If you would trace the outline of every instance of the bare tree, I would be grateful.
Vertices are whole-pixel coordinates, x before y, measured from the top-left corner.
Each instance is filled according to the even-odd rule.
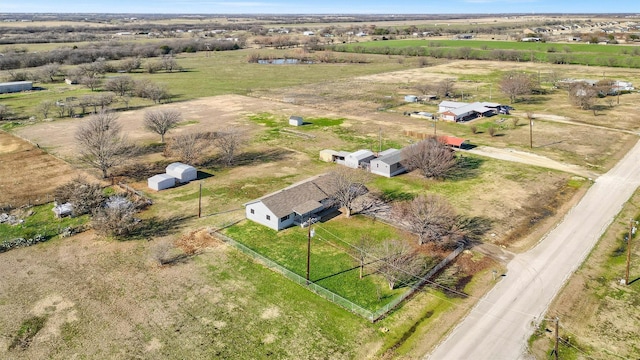
[[[120,69],[125,72],[129,73],[133,71],[134,70],[139,69],[141,65],[141,61],[140,58],[136,57],[134,58],[128,58],[124,60],[120,63]]]
[[[92,222],[92,226],[98,233],[103,235],[120,237],[128,235],[135,227],[138,221],[135,217],[137,211],[135,205],[125,197],[121,196],[112,196],[105,202],[104,206],[100,207],[93,212]]]
[[[421,94],[423,95],[427,95],[431,92],[433,88],[431,84],[426,82],[424,83],[420,83],[413,86],[413,88]]]
[[[36,111],[42,115],[44,119],[48,118],[50,112],[53,108],[55,106],[55,102],[51,100],[43,100],[43,101],[39,103],[36,107]]]
[[[57,63],[52,63],[45,65],[38,69],[38,78],[43,82],[54,82],[55,80],[55,76],[59,73],[60,69],[60,65]]]
[[[103,111],[113,103],[115,99],[115,94],[110,92],[101,92],[97,96],[93,97],[95,98],[95,102],[97,106],[100,106],[100,109],[103,110]]]
[[[203,156],[205,151],[210,145],[211,135],[206,133],[192,133],[171,137],[167,145],[166,151],[169,156],[174,157],[185,163],[194,164],[198,162]]]
[[[214,141],[216,145],[220,151],[225,165],[230,166],[233,162],[236,155],[239,147],[243,145],[246,141],[246,133],[240,130],[231,128],[228,128],[224,130],[217,133]]]
[[[505,74],[499,84],[501,91],[510,98],[510,102],[512,103],[516,102],[517,98],[523,95],[530,94],[534,87],[535,82],[532,76],[524,73],[516,72],[510,72]]]
[[[569,92],[570,99],[573,104],[581,109],[586,110],[593,108],[594,103],[598,93],[597,89],[589,84],[584,82],[579,82],[574,84],[570,87]]]
[[[79,82],[83,85],[87,86],[91,91],[95,91],[100,85],[102,80],[99,77],[95,76],[85,76],[81,78]]]
[[[444,177],[456,164],[456,159],[453,150],[449,148],[433,136],[407,147],[402,150],[402,165],[410,171],[418,169],[425,178],[435,178]]]
[[[165,71],[172,72],[173,70],[177,70],[180,68],[179,67],[176,60],[175,59],[172,55],[166,55],[162,58],[161,66]]]
[[[419,256],[408,244],[399,240],[389,240],[382,243],[380,247],[376,250],[376,256],[379,260],[377,263],[377,270],[386,280],[390,289],[394,289],[398,285],[407,283],[416,277],[421,276],[423,271],[425,262],[423,258]]]
[[[429,193],[425,195],[421,195],[409,201],[396,203],[393,210],[393,216],[398,222],[417,235],[419,246],[428,241],[443,243],[450,241],[455,233],[454,228],[456,221],[456,214],[455,210],[445,198],[436,194]]]
[[[362,171],[345,168],[340,168],[330,174],[330,182],[334,192],[332,197],[339,206],[345,208],[347,218],[351,216],[356,204],[356,199],[362,195],[366,194],[368,190],[364,184],[365,182],[365,175]]]
[[[133,79],[129,76],[119,76],[109,79],[105,84],[105,88],[106,90],[115,92],[117,95],[122,96],[132,91],[134,84]]]
[[[145,128],[160,135],[161,137],[161,142],[164,143],[165,134],[171,129],[176,127],[181,119],[181,115],[180,111],[173,109],[162,109],[164,110],[150,111],[146,111],[144,115],[144,120]]]
[[[58,187],[54,191],[54,198],[59,203],[63,203],[70,202],[72,205],[72,216],[78,216],[84,214],[90,213],[100,207],[105,199],[102,187],[97,183],[90,183],[85,178],[78,176],[71,181]]]
[[[117,116],[110,112],[102,111],[90,117],[88,121],[80,126],[75,135],[75,138],[78,143],[80,155],[80,160],[102,171],[103,178],[107,178],[109,169],[125,162],[131,154],[132,148],[129,144],[126,138],[122,135],[121,126],[116,120]]]
[[[444,98],[448,96],[453,92],[455,80],[453,79],[445,79],[435,84],[435,89],[436,93],[440,98]]]

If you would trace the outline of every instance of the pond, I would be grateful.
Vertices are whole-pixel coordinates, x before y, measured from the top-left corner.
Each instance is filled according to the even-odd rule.
[[[259,60],[258,61],[259,64],[273,64],[277,65],[282,64],[313,64],[313,62],[311,61],[305,61],[297,59],[279,58],[280,59]]]

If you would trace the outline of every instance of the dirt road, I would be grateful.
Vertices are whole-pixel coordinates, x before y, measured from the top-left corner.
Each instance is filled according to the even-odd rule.
[[[509,359],[526,358],[527,340],[543,317],[550,303],[566,280],[584,260],[606,228],[640,184],[640,142],[638,142],[624,158],[611,170],[598,178],[580,202],[566,215],[565,219],[534,248],[527,252],[516,256],[508,265],[508,270],[497,285],[473,308],[469,314],[426,359]]]
[[[483,146],[482,146],[464,151],[474,154],[508,161],[523,163],[535,166],[543,167],[562,171],[579,175],[587,178],[594,179],[600,176],[595,172],[588,170],[576,165],[563,163],[556,161],[540,155],[512,149],[504,148],[498,148]]]

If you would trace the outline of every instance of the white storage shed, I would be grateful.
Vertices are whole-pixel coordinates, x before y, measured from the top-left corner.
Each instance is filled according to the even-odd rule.
[[[302,126],[304,123],[304,121],[302,117],[298,116],[290,116],[289,121],[289,125],[294,126]]]
[[[182,183],[186,183],[193,180],[197,179],[197,170],[192,166],[178,162],[170,164],[166,167],[166,174],[172,176]]]
[[[148,187],[152,189],[157,191],[167,189],[175,186],[177,178],[167,174],[158,174],[148,179]]]

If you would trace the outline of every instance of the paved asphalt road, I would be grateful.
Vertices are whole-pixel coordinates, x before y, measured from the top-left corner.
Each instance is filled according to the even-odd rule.
[[[599,238],[640,184],[640,141],[610,172],[599,177],[578,204],[568,213],[560,224],[554,229],[533,249],[515,256],[508,266],[508,270],[497,285],[471,310],[469,314],[425,360],[445,359],[449,360],[470,359],[512,360],[526,357],[525,352],[527,340],[534,330],[534,326],[545,313],[550,303],[566,280],[584,260]]]

